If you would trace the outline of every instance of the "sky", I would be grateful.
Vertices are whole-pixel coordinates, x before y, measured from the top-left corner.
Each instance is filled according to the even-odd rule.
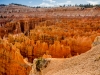
[[[0,4],[6,4],[7,5],[11,3],[16,3],[25,5],[30,6],[36,6],[49,7],[57,6],[62,5],[71,5],[69,4],[73,5],[78,4],[76,5],[83,4],[94,4],[92,5],[100,4],[100,0],[0,0]]]

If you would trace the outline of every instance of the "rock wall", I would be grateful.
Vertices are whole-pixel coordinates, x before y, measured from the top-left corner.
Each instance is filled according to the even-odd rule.
[[[34,18],[30,19],[26,19],[17,21],[12,22],[14,21],[6,23],[3,27],[0,27],[0,35],[3,39],[3,37],[8,35],[9,33],[13,34],[24,33],[26,35],[28,35],[31,29],[34,29],[36,25],[37,25],[42,21],[44,21],[40,18]]]
[[[1,40],[0,38],[0,66],[1,64],[0,69],[0,75],[29,75],[29,70],[30,72],[31,67],[30,67],[26,64],[25,63],[23,60],[23,56],[20,54],[20,50],[11,44],[6,41],[7,40]]]

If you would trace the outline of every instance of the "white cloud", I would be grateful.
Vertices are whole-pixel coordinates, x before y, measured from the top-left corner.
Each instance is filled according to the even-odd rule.
[[[32,2],[33,1],[29,1],[30,5]]]
[[[62,5],[69,5],[69,4],[73,5],[75,4],[71,1],[70,0],[65,2],[59,3],[61,2],[57,2],[54,0],[43,0],[43,2],[37,6],[48,7],[52,7]],[[49,2],[49,3],[48,4],[48,2]]]
[[[44,2],[42,3],[38,6],[47,7],[53,7],[55,5],[47,3]]]
[[[98,1],[86,1],[89,3],[94,5],[98,4]]]
[[[42,1],[47,1],[51,3],[55,3],[57,1],[51,0],[44,0]]]
[[[68,2],[61,3],[57,3],[57,5],[68,5],[69,4],[73,5],[75,4],[70,1],[66,1]]]

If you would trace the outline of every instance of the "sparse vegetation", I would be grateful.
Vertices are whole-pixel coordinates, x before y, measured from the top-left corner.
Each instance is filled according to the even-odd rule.
[[[47,67],[47,66],[50,61],[43,58],[38,58],[36,62],[36,69],[37,71],[41,71],[42,69]]]
[[[94,60],[95,61],[99,61],[100,60],[100,56]]]

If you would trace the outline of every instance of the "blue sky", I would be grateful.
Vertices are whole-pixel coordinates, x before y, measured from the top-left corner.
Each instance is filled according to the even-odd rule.
[[[96,4],[100,4],[100,0],[0,0],[0,4],[7,4],[8,5],[10,3],[16,3],[30,6],[51,6],[64,5],[64,4],[67,5],[72,4],[70,5],[81,4],[90,4],[88,3],[95,5]]]

